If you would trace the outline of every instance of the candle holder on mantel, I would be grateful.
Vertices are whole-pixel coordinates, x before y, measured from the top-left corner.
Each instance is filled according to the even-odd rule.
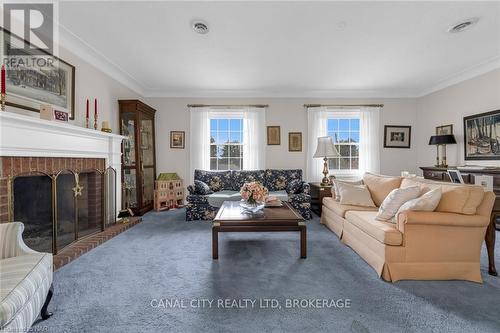
[[[1,107],[1,111],[5,111],[5,106],[6,94],[4,93],[2,93],[0,99],[2,100],[0,101]]]
[[[94,119],[94,130],[97,130],[98,128],[98,119],[97,114]]]

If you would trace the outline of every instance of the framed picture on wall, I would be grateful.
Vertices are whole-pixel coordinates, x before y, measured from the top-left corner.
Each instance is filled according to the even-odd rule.
[[[497,110],[489,112],[464,117],[464,140],[465,160],[500,160],[500,144],[499,140],[500,134],[500,110]]]
[[[185,147],[185,132],[183,131],[171,131],[170,134],[170,148],[179,149],[184,149]]]
[[[436,135],[449,135],[453,134],[453,125],[451,124],[447,125],[437,126],[436,129]]]
[[[388,125],[384,125],[384,148],[410,148],[411,144],[411,126]]]
[[[267,145],[280,145],[280,126],[267,126]]]
[[[289,132],[289,142],[288,144],[289,148],[289,152],[302,152],[302,132]]]
[[[71,120],[75,119],[75,67],[72,65],[48,53],[42,56],[32,53],[31,48],[25,48],[21,50],[19,48],[11,47],[11,45],[19,45],[23,43],[32,47],[33,45],[16,35],[4,29],[0,29],[0,41],[3,41],[4,45],[2,45],[7,57],[14,57],[14,54],[8,53],[15,49],[16,51],[15,56],[20,59],[33,58],[38,60],[28,65],[19,61],[14,69],[6,65],[6,104],[13,107],[25,109],[31,111],[40,112],[41,107],[45,105],[51,105],[54,110],[67,112]]]

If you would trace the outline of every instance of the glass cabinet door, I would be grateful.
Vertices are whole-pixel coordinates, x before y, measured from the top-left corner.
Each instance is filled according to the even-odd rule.
[[[140,140],[141,148],[140,146],[141,158],[144,167],[154,166],[154,150],[153,143],[154,145],[153,134],[153,119],[143,118],[141,122],[140,134],[141,136]]]
[[[135,119],[135,113],[132,112],[122,113],[121,126],[121,133],[128,138],[123,141],[123,156],[122,154],[123,162],[123,166],[136,166],[135,139],[135,130],[136,126]]]
[[[140,142],[142,182],[142,204],[145,206],[153,203],[155,175],[154,166],[154,139],[153,135],[154,131],[153,120],[143,115],[141,120],[140,133]]]

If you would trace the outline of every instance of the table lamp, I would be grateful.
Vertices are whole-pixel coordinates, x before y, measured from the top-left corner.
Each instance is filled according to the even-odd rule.
[[[446,135],[437,135],[431,136],[429,141],[429,145],[436,145],[437,148],[436,167],[446,168],[448,165],[447,166],[446,155],[446,145],[449,144],[456,144],[456,141],[454,135],[450,134]],[[439,146],[443,146],[443,153],[442,160],[440,163],[439,154]]]
[[[321,182],[321,186],[331,185],[331,181],[328,177],[328,170],[329,172],[328,163],[328,158],[332,157],[336,157],[341,156],[337,150],[334,145],[331,137],[327,136],[323,137],[318,137],[318,142],[316,151],[313,157],[316,158],[323,158],[324,162],[322,174],[323,172],[324,176]]]

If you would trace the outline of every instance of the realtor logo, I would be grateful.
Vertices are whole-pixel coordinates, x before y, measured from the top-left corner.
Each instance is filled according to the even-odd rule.
[[[5,29],[11,32],[11,34],[24,39],[24,43],[15,43],[11,41],[6,41],[5,46],[5,55],[42,55],[53,54],[54,48],[54,43],[53,36],[54,30],[53,17],[54,11],[53,4],[47,3],[12,3],[3,5],[4,15],[3,20]]]

